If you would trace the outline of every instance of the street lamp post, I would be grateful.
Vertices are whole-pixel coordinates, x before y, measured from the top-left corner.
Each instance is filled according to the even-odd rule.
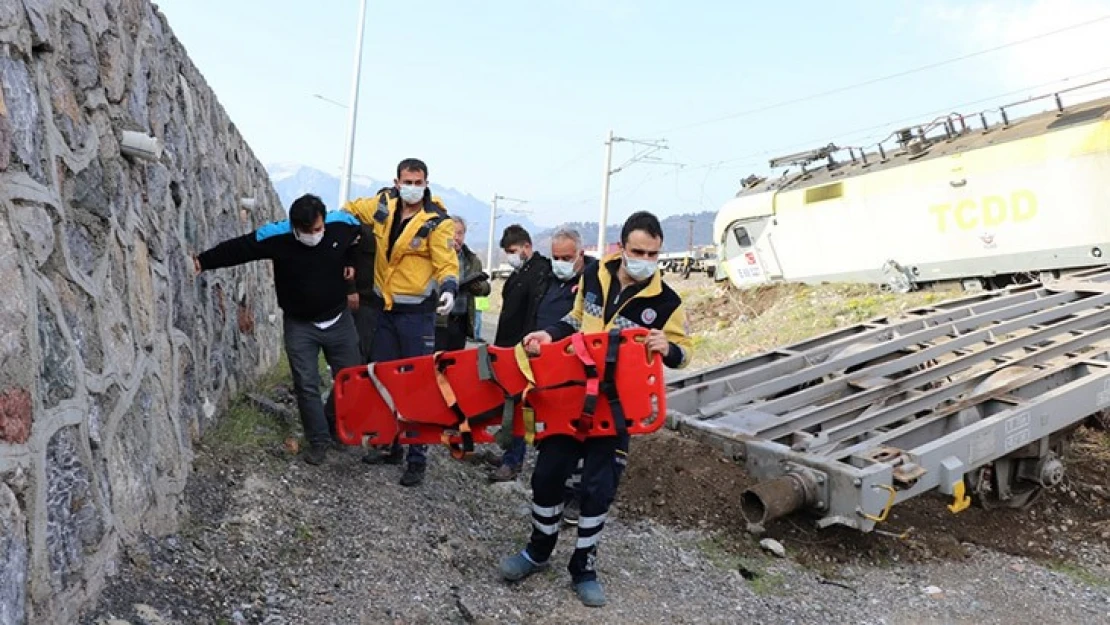
[[[361,69],[363,38],[367,0],[361,0],[358,24],[351,92],[345,153],[343,171],[340,186],[338,208],[342,207],[348,200],[353,160],[354,145],[356,130],[357,110]]]

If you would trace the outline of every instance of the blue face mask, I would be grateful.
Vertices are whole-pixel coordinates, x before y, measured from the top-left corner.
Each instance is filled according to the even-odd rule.
[[[657,270],[658,260],[653,260],[629,258],[626,254],[623,258],[626,273],[634,280],[638,282],[644,281],[652,277]]]

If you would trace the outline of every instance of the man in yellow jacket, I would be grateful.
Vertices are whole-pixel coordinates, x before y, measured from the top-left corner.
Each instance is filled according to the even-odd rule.
[[[581,276],[573,308],[561,321],[523,337],[526,350],[536,352],[538,345],[565,338],[576,332],[596,333],[615,328],[650,328],[646,343],[649,353],[657,354],[668,368],[685,368],[690,360],[693,347],[686,328],[685,311],[681,297],[662,281],[657,262],[664,238],[659,220],[649,212],[638,212],[629,217],[621,231],[621,252],[607,256]],[[565,500],[564,485],[581,460],[580,505],[576,546],[568,566],[578,598],[587,606],[602,606],[607,602],[595,570],[597,544],[629,454],[629,435],[622,433],[614,436],[589,438],[582,442],[568,435],[549,436],[537,445],[539,451],[532,477],[532,535],[526,549],[501,561],[500,572],[507,581],[516,581],[547,567],[557,541]]]
[[[432,197],[428,184],[426,164],[417,159],[406,159],[399,163],[393,188],[382,189],[375,197],[354,199],[342,208],[373,229],[377,245],[374,267],[373,294],[379,313],[372,349],[372,361],[379,362],[430,354],[434,352],[436,315],[451,312],[459,283],[459,267],[454,245],[454,223],[439,198]],[[415,486],[423,481],[427,462],[425,445],[409,445],[405,469],[400,482],[403,486]],[[388,451],[372,450],[362,459],[369,464],[402,464],[402,447],[395,443]]]

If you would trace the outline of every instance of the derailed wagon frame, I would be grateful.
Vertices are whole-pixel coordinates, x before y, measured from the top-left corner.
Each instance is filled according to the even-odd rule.
[[[745,460],[748,472],[760,482],[742,494],[742,512],[753,527],[803,509],[814,515],[820,527],[841,524],[867,532],[885,519],[894,505],[935,489],[954,498],[948,507],[954,514],[969,507],[972,495],[985,506],[1025,506],[1044,488],[1057,485],[1064,478],[1063,446],[1070,431],[1088,416],[1110,406],[1110,269],[1097,269],[1075,274],[1065,281],[1020,286],[910,310],[896,319],[879,318],[785,347],[671,380],[667,392],[668,425],[708,441],[736,460]]]

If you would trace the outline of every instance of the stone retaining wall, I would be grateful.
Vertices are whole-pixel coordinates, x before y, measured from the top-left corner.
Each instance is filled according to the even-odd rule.
[[[67,623],[96,596],[124,547],[143,536],[175,530],[193,443],[235,391],[276,362],[280,348],[280,320],[267,262],[193,278],[190,253],[284,215],[266,174],[159,13],[148,0],[0,0],[0,471],[0,623]],[[153,135],[165,149],[152,161],[120,154],[124,130]]]

